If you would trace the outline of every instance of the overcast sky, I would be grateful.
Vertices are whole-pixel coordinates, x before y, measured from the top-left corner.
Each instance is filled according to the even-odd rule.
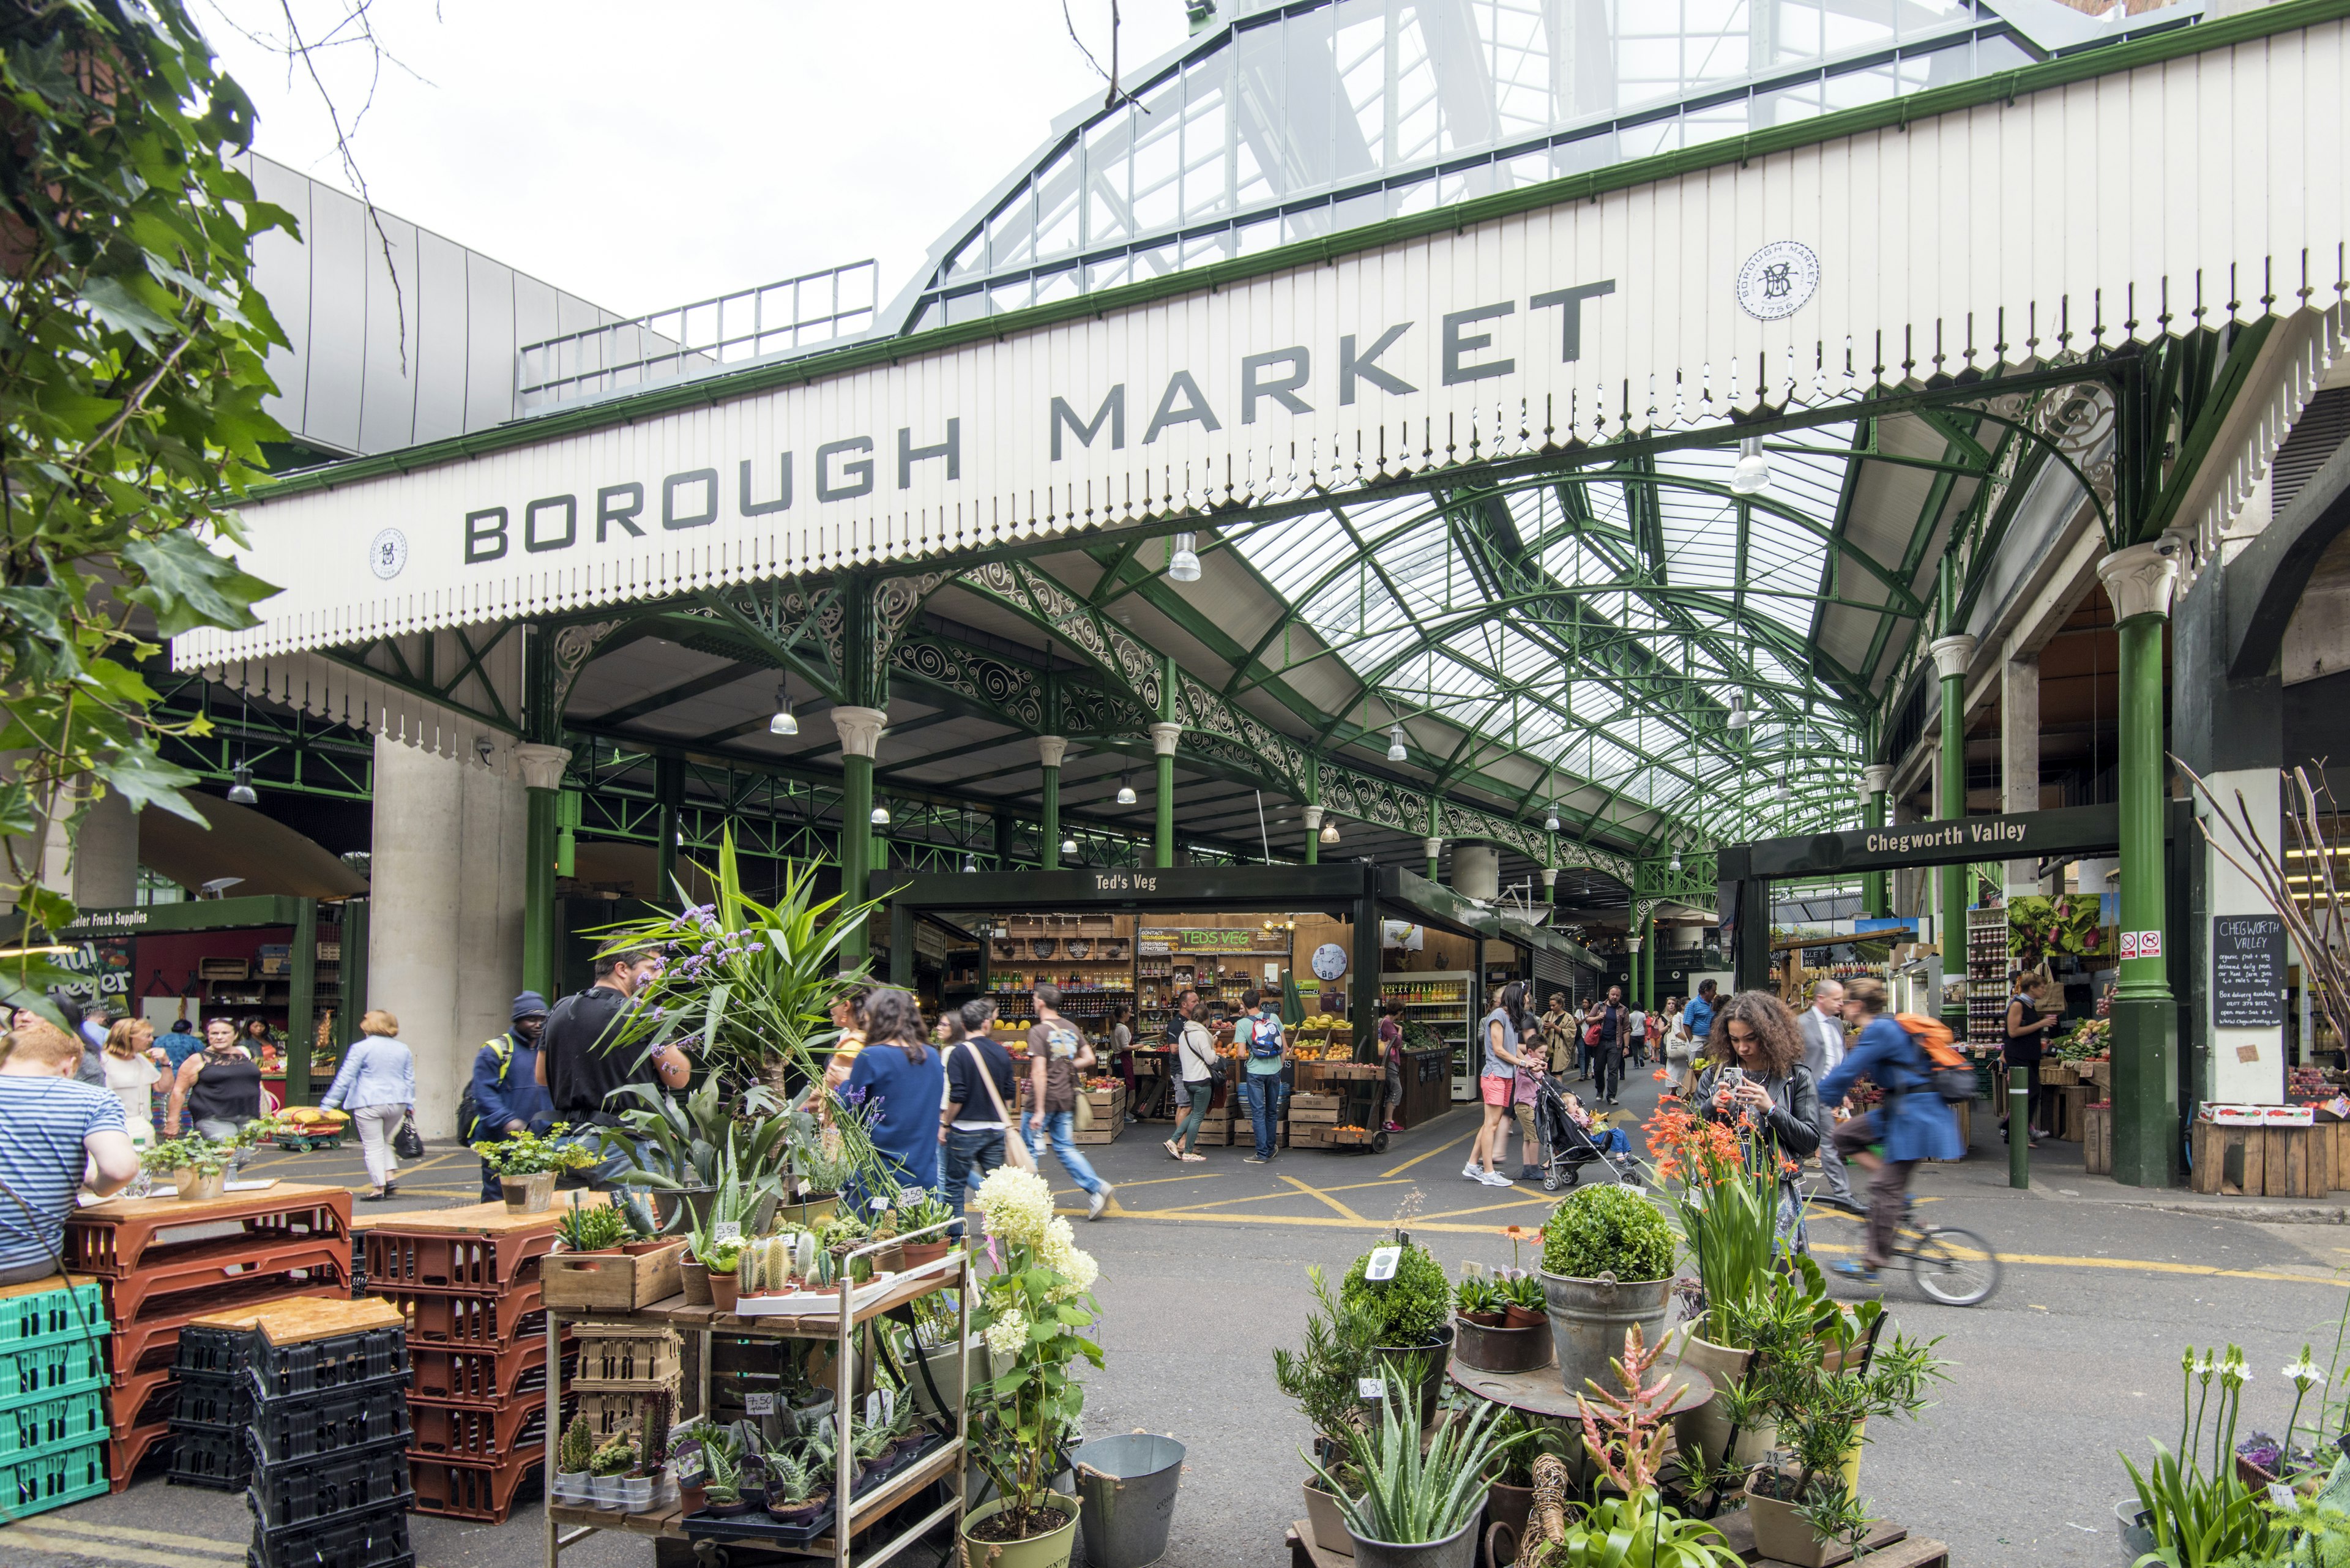
[[[1106,90],[1069,36],[1059,0],[669,0],[657,6],[588,0],[396,0],[373,6],[380,39],[400,66],[386,65],[352,144],[379,206],[615,311],[634,315],[833,265],[878,257],[885,301],[907,281],[933,241],[1039,144],[1055,115]],[[348,189],[319,90],[236,30],[282,35],[283,14],[270,0],[192,0],[224,63],[260,107],[259,151]],[[1151,60],[1187,36],[1181,0],[1122,0],[1122,62]],[[366,58],[356,48],[331,55],[324,67],[331,95],[347,119],[368,98]],[[1106,65],[1110,0],[1067,0],[1080,33]],[[346,14],[348,0],[294,0],[296,20],[316,34]]]

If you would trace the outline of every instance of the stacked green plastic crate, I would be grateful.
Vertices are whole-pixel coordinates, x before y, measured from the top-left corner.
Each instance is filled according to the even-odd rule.
[[[106,1401],[109,1382],[106,1355],[109,1329],[99,1284],[91,1281],[65,1287],[60,1278],[0,1290],[0,1512],[18,1518],[102,1494],[109,1490]]]

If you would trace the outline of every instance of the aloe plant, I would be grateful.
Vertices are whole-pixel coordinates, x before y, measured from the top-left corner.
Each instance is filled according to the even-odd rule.
[[[1382,1399],[1377,1428],[1347,1428],[1345,1437],[1351,1468],[1363,1490],[1354,1496],[1338,1478],[1309,1456],[1307,1461],[1325,1488],[1337,1499],[1352,1531],[1367,1539],[1400,1545],[1444,1541],[1464,1528],[1481,1510],[1488,1489],[1484,1476],[1495,1454],[1516,1439],[1496,1434],[1492,1418],[1503,1407],[1484,1403],[1466,1419],[1443,1426],[1423,1451],[1416,1406],[1409,1400]],[[1399,1389],[1409,1381],[1392,1361],[1382,1361],[1388,1387]],[[1412,1419],[1399,1412],[1412,1409]]]
[[[732,1503],[740,1500],[740,1460],[736,1455],[723,1446],[712,1443],[702,1449],[705,1470],[704,1491],[709,1502]]]

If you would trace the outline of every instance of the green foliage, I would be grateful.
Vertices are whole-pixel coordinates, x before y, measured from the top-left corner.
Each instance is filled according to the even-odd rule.
[[[1560,1542],[1542,1559],[1545,1568],[1736,1568],[1742,1561],[1711,1522],[1685,1517],[1660,1501],[1653,1491],[1645,1490],[1632,1497],[1606,1497],[1570,1521]]]
[[[496,1174],[522,1176],[584,1168],[596,1163],[597,1156],[582,1145],[559,1142],[567,1129],[566,1124],[558,1124],[544,1136],[524,1131],[497,1139],[480,1141],[470,1146]]]
[[[1547,1313],[1547,1297],[1544,1288],[1538,1275],[1530,1272],[1512,1275],[1498,1282],[1497,1292],[1503,1304],[1513,1306],[1528,1312]]]
[[[1564,1462],[1581,1457],[1580,1430],[1570,1423],[1555,1423],[1503,1407],[1492,1425],[1497,1443],[1507,1445],[1498,1451],[1489,1469],[1489,1479],[1495,1483],[1526,1489],[1534,1484],[1532,1469],[1535,1460],[1547,1454]]]
[[[1463,1419],[1444,1423],[1423,1450],[1420,1423],[1406,1400],[1382,1400],[1377,1428],[1351,1428],[1346,1432],[1347,1462],[1361,1490],[1358,1496],[1321,1463],[1308,1460],[1324,1487],[1338,1499],[1351,1529],[1362,1538],[1399,1544],[1443,1541],[1464,1527],[1482,1508],[1488,1490],[1484,1476],[1496,1452],[1509,1440],[1497,1434],[1492,1418],[1502,1407],[1482,1403]],[[1392,1362],[1382,1364],[1389,1388],[1401,1387],[1407,1378]]]
[[[1673,1233],[1660,1214],[1645,1199],[1619,1183],[1580,1188],[1557,1204],[1546,1222],[1543,1267],[1547,1272],[1564,1277],[1592,1279],[1609,1274],[1620,1282],[1649,1282],[1670,1276],[1676,1251]]]
[[[1318,1265],[1307,1268],[1316,1304],[1307,1316],[1304,1348],[1296,1353],[1279,1347],[1274,1351],[1276,1386],[1295,1403],[1322,1439],[1334,1449],[1344,1449],[1347,1434],[1360,1424],[1363,1409],[1359,1396],[1359,1379],[1371,1375],[1383,1320],[1367,1301],[1347,1303],[1333,1293],[1326,1276]]]
[[[265,1118],[255,1118],[245,1123],[231,1138],[214,1141],[192,1130],[174,1138],[160,1139],[140,1154],[141,1169],[151,1174],[166,1174],[190,1168],[203,1176],[227,1172],[238,1152],[259,1145],[272,1129],[273,1124]]]
[[[632,1436],[623,1429],[596,1449],[588,1466],[592,1474],[604,1477],[622,1476],[636,1466],[638,1456]]]
[[[2208,1568],[2243,1554],[2261,1563],[2286,1561],[2274,1554],[2285,1544],[2284,1519],[2269,1506],[2264,1494],[2246,1485],[2235,1473],[2235,1435],[2242,1388],[2250,1375],[2241,1348],[2232,1345],[2198,1355],[2191,1346],[2183,1354],[2180,1438],[2176,1451],[2156,1441],[2154,1460],[2143,1470],[2126,1454],[2123,1460],[2155,1540],[2154,1551],[2138,1561],[2178,1568]],[[2216,1408],[2211,1404],[2211,1385],[2216,1378],[2220,1386]],[[2210,1437],[2206,1458],[2206,1415]]]
[[[2100,901],[2095,895],[2076,896],[2025,896],[2008,898],[2008,950],[2028,969],[2038,968],[2049,954],[2088,955],[2098,953],[2102,940]]]
[[[593,1433],[585,1415],[577,1415],[564,1430],[558,1443],[556,1468],[563,1472],[576,1474],[588,1469],[595,1451]]]
[[[1454,1287],[1454,1304],[1456,1311],[1464,1315],[1475,1314],[1498,1314],[1503,1308],[1503,1295],[1496,1282],[1482,1275],[1468,1275],[1457,1282]]]
[[[8,108],[0,248],[6,308],[0,333],[0,883],[36,926],[55,933],[75,918],[71,900],[38,885],[39,861],[52,824],[70,830],[105,794],[202,822],[182,790],[197,776],[160,754],[166,737],[209,733],[209,725],[164,726],[149,713],[156,696],[136,667],[161,651],[155,639],[202,628],[241,628],[256,624],[250,606],[276,589],[240,570],[217,546],[244,543],[232,508],[264,466],[263,444],[284,434],[261,406],[271,389],[263,358],[284,337],[250,280],[254,239],[293,223],[224,160],[249,143],[254,112],[243,90],[218,71],[182,0],[140,5],[80,4],[10,7],[0,20],[0,78]],[[73,977],[26,941],[0,970],[0,1002],[57,1017],[47,992]]]
[[[616,1204],[583,1206],[575,1193],[571,1204],[559,1213],[556,1227],[557,1238],[569,1251],[597,1251],[618,1246],[632,1237],[626,1213]]]
[[[1375,1282],[1366,1276],[1371,1254],[1367,1251],[1354,1262],[1341,1286],[1341,1301],[1349,1305],[1363,1305],[1378,1314],[1380,1329],[1379,1344],[1390,1346],[1418,1346],[1434,1342],[1448,1322],[1451,1293],[1441,1265],[1422,1247],[1404,1240],[1393,1278]]]
[[[737,1237],[720,1241],[699,1243],[693,1249],[695,1257],[713,1274],[736,1274],[746,1244]]]

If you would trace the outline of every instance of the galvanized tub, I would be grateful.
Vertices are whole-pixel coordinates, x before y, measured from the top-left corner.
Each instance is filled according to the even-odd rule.
[[[1142,1568],[1165,1555],[1186,1449],[1173,1438],[1148,1434],[1129,1434],[1097,1439],[1080,1446],[1071,1459],[1081,1508],[1085,1560],[1090,1568]]]
[[[1607,1390],[1620,1389],[1610,1363],[1622,1357],[1627,1329],[1637,1324],[1641,1328],[1644,1345],[1659,1345],[1670,1303],[1672,1276],[1647,1282],[1619,1282],[1606,1274],[1596,1279],[1574,1278],[1541,1272],[1557,1366],[1565,1388],[1571,1394],[1586,1393],[1586,1382]]]

